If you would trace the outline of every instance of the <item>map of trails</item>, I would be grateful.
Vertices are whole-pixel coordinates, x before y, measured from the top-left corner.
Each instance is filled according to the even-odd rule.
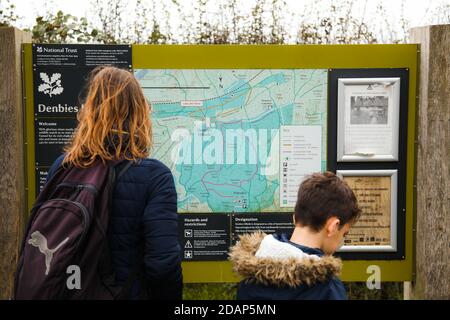
[[[287,69],[283,70],[269,69],[136,69],[135,73],[152,108],[154,143],[151,156],[163,162],[172,170],[177,188],[179,212],[276,212],[291,211],[294,206],[299,184],[304,176],[313,172],[325,170],[327,85],[327,70],[317,69]]]

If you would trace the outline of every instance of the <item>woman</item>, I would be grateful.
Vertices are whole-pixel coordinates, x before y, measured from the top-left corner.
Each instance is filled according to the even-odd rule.
[[[65,154],[59,157],[49,170],[48,179],[50,179],[60,165],[87,168],[98,158],[105,162],[121,159],[132,161],[132,165],[118,180],[113,194],[112,207],[108,231],[108,235],[112,264],[115,272],[117,284],[125,283],[130,273],[139,247],[143,247],[143,263],[144,269],[141,276],[133,285],[130,291],[129,298],[181,299],[182,291],[182,281],[180,247],[178,243],[177,216],[177,198],[172,174],[166,166],[157,160],[148,158],[152,140],[152,133],[150,115],[150,108],[135,77],[128,71],[112,67],[99,67],[92,72],[87,89],[87,94],[84,105],[78,115],[79,123],[71,142],[65,149]]]

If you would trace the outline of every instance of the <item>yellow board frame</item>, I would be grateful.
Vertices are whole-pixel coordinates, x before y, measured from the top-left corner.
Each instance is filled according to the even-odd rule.
[[[341,278],[345,281],[366,281],[368,277],[367,267],[371,265],[379,266],[381,271],[381,281],[412,281],[414,273],[414,257],[413,228],[415,212],[414,202],[415,196],[415,154],[416,120],[416,97],[418,73],[419,46],[415,44],[394,44],[378,45],[132,45],[132,61],[134,69],[257,69],[324,69],[347,68],[409,68],[407,160],[406,171],[406,197],[405,260],[344,260]],[[33,205],[35,191],[34,120],[32,48],[31,44],[23,44],[26,124],[27,183],[28,209]],[[205,283],[236,282],[240,280],[232,271],[230,262],[226,261],[217,262],[182,262],[184,283]]]

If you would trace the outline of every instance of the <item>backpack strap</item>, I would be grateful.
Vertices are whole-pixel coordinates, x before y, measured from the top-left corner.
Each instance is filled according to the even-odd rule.
[[[119,170],[116,176],[116,181],[121,178],[132,165],[133,163],[133,161],[124,161],[125,163],[125,165],[122,165],[123,162],[118,166],[119,168],[116,168],[116,173],[118,169]],[[123,168],[120,168],[121,166]]]

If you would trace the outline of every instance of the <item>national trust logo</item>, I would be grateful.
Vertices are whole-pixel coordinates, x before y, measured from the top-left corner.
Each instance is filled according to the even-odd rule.
[[[40,92],[44,92],[42,93],[47,94],[51,97],[54,95],[60,95],[63,91],[64,90],[62,86],[61,85],[61,74],[59,73],[53,73],[50,78],[49,75],[43,72],[42,71],[39,75],[43,83],[39,85],[38,90]]]

